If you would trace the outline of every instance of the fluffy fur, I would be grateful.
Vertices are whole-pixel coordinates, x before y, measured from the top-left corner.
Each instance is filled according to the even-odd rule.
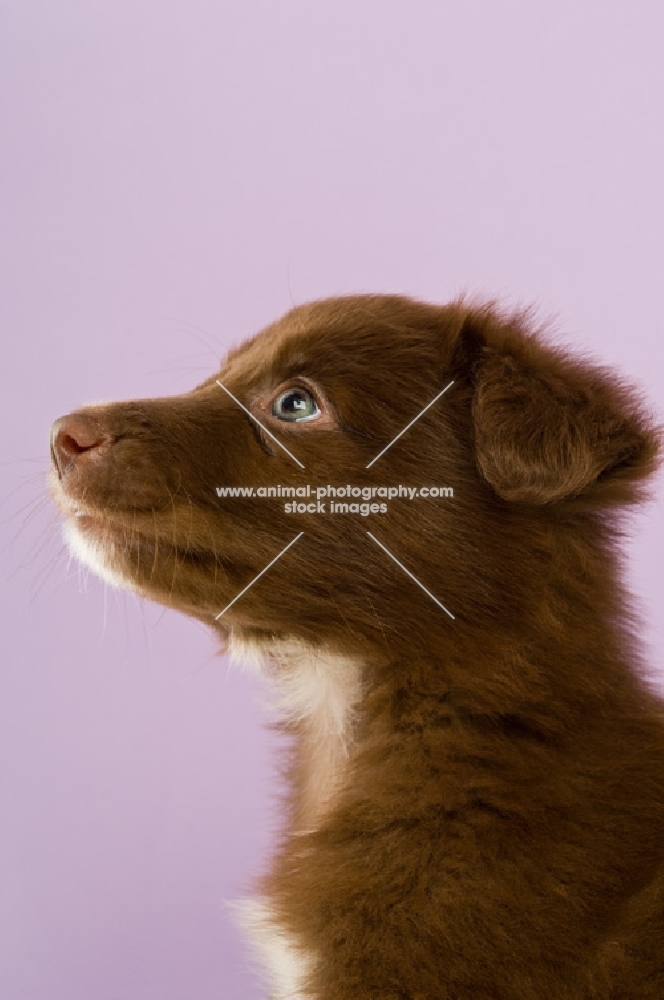
[[[244,913],[263,947],[278,1000],[660,1000],[664,995],[664,707],[649,685],[638,652],[638,628],[620,577],[621,512],[644,498],[644,483],[656,466],[661,435],[636,392],[607,370],[549,344],[524,315],[504,316],[494,306],[430,305],[395,296],[357,296],[299,306],[230,355],[219,372],[185,396],[93,406],[54,424],[52,490],[68,521],[74,551],[108,579],[209,623],[236,653],[249,654],[274,681],[280,729],[289,736],[287,824],[268,875],[256,883],[256,900]],[[217,498],[215,485],[452,485],[455,499],[392,500],[384,516],[285,514],[282,500]],[[319,402],[320,420],[287,424],[272,414],[273,399],[287,387],[308,388]],[[455,385],[368,471],[366,465],[451,379]],[[366,536],[369,529],[455,616],[452,621]],[[301,470],[216,383],[217,378],[303,462]],[[305,535],[217,621],[215,617],[301,530]]]

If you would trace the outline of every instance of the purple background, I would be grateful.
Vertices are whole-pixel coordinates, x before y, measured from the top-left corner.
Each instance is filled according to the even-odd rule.
[[[642,384],[655,406],[661,398],[663,165],[662,123],[664,7],[654,2],[436,2],[251,0],[167,3],[147,0],[5,0],[0,9],[3,330],[3,653],[0,677],[0,996],[9,1000],[255,1000],[264,994],[221,902],[241,895],[248,876],[266,863],[275,826],[275,775],[255,682],[228,668],[203,627],[111,589],[69,565],[59,540],[58,518],[44,493],[49,423],[86,401],[182,392],[213,371],[223,351],[299,301],[336,293],[394,290],[441,302],[465,288],[513,302],[537,302],[578,350],[588,350]],[[642,602],[652,663],[664,673],[661,623],[662,499],[636,518],[629,577]]]

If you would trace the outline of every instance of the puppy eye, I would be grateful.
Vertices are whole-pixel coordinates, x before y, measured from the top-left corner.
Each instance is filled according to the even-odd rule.
[[[274,400],[271,411],[272,415],[282,420],[292,422],[302,422],[316,419],[321,412],[313,395],[306,388],[294,387],[281,392]]]

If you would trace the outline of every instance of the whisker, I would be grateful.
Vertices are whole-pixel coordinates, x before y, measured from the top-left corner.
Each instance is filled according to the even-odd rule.
[[[181,332],[198,340],[215,358],[215,363],[218,367],[219,360],[224,354],[226,350],[225,346],[215,338],[214,334],[202,327],[189,321],[184,320],[174,317],[162,316],[161,319],[174,324],[180,327]],[[208,342],[205,337],[211,338],[214,348]]]

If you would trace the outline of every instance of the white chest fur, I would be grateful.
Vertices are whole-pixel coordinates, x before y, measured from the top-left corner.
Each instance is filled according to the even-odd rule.
[[[267,675],[273,683],[273,693],[266,704],[290,722],[297,722],[305,744],[303,756],[307,763],[301,774],[301,787],[297,789],[298,813],[301,829],[290,831],[294,837],[319,825],[343,783],[345,766],[352,751],[355,710],[361,696],[361,670],[359,664],[334,654],[321,652],[296,641],[278,643],[266,648],[232,638],[228,647],[232,658]],[[315,956],[309,953],[280,927],[271,912],[269,900],[257,899],[229,903],[237,920],[248,935],[268,980],[274,1000],[304,1000],[303,982],[315,961]]]
[[[228,906],[233,916],[246,935],[257,961],[266,984],[270,990],[270,1000],[305,1000],[303,984],[315,961],[314,957],[298,945],[279,926],[272,914],[268,903],[263,899],[229,901]]]

